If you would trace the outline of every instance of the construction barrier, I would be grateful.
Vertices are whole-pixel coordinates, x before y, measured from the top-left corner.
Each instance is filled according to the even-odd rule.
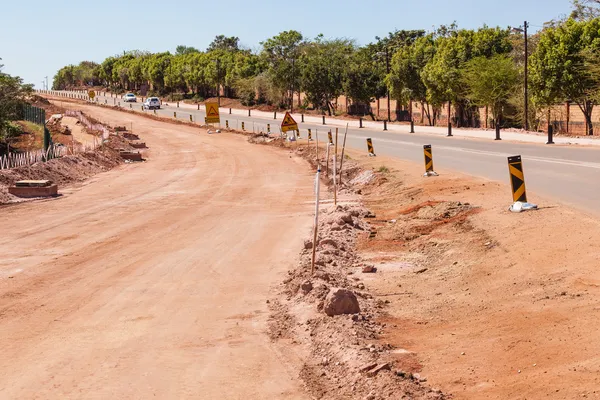
[[[431,145],[425,145],[423,146],[424,150],[425,168],[426,171],[424,175],[425,176],[436,176],[438,175],[434,170],[433,164],[432,147]]]
[[[508,157],[509,172],[513,197],[514,204],[509,207],[509,211],[518,212],[534,209],[537,209],[537,205],[528,203],[527,199],[523,168],[521,156],[521,155]]]
[[[308,129],[308,140],[311,141],[312,141],[312,138],[311,129]]]
[[[368,138],[366,139],[368,151],[369,156],[376,156],[372,142],[372,139],[370,138]]]

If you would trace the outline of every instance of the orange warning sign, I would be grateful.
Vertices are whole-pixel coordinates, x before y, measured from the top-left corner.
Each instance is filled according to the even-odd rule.
[[[292,117],[289,112],[286,112],[285,116],[282,122],[281,127],[282,132],[285,132],[293,130],[298,131],[298,125],[294,119]]]
[[[207,102],[206,104],[205,102],[206,110],[206,117],[205,119],[206,123],[220,123],[220,117],[218,103]]]

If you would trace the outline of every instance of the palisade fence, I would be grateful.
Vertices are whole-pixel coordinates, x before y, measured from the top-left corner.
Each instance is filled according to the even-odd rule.
[[[68,154],[69,149],[62,145],[53,144],[46,150],[42,149],[28,152],[18,153],[10,153],[0,157],[0,170],[8,169],[25,166],[32,165],[38,162],[43,162],[55,158],[61,157]]]

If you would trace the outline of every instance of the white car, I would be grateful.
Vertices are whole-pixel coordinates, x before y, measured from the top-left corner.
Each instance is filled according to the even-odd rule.
[[[151,110],[152,109],[160,109],[161,107],[161,101],[156,97],[150,97],[148,98],[147,98],[143,105],[144,108],[147,109]]]
[[[122,98],[124,102],[137,102],[137,100],[136,96],[132,93],[127,93],[127,94],[122,97],[124,98]]]

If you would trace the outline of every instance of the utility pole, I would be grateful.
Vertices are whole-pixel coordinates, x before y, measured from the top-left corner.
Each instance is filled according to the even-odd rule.
[[[218,105],[220,108],[220,59],[218,59],[216,60],[217,72],[217,91]]]
[[[387,93],[387,106],[388,118],[388,122],[391,122],[390,98],[390,92],[389,87],[390,86],[386,85]],[[389,56],[388,47],[387,44],[385,49],[386,65],[386,69],[388,76],[390,72]]]
[[[526,20],[524,23],[524,40],[525,50],[524,73],[524,110],[525,114],[524,123],[525,130],[528,131],[529,127],[528,120],[528,32],[527,34],[528,23]]]
[[[45,86],[45,90],[48,90],[48,76],[45,76],[45,80],[46,82]]]
[[[292,73],[291,88],[290,107],[290,113],[293,113],[293,107],[294,89],[295,69],[295,60],[296,59],[292,58]]]

